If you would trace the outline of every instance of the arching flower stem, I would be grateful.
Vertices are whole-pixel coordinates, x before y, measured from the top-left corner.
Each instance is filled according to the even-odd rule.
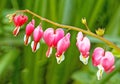
[[[96,34],[90,31],[84,30],[81,28],[72,26],[64,25],[57,23],[42,17],[43,16],[38,15],[35,13],[27,9],[23,10],[19,10],[14,13],[15,14],[21,12],[25,13],[23,12],[28,13],[42,20],[43,21],[47,22],[61,28],[65,28],[71,30],[73,30],[85,33],[86,34],[96,38],[106,43],[109,47],[114,48],[116,51],[120,52],[120,48],[112,42],[100,36],[99,36]]]

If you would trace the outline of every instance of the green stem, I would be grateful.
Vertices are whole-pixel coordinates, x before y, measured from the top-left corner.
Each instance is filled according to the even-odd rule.
[[[19,12],[26,12],[32,15],[33,15],[38,18],[44,21],[52,24],[59,27],[68,29],[78,31],[80,31],[86,34],[94,37],[97,38],[102,41],[109,45],[109,46],[113,48],[119,52],[120,52],[120,48],[113,43],[106,39],[95,34],[90,31],[82,30],[84,29],[72,26],[65,25],[59,24],[57,23],[42,17],[31,11],[27,9],[26,10],[22,10],[16,11],[16,13]]]
[[[87,23],[85,24],[84,24],[87,30],[90,31],[89,27],[88,27]]]

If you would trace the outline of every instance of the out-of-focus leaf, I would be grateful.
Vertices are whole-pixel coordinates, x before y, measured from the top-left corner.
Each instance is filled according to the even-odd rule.
[[[120,19],[120,5],[116,10],[113,16],[112,16],[110,21],[107,27],[106,34],[110,34],[108,35],[112,37],[112,38],[117,37],[120,33],[120,23],[119,25]]]
[[[5,54],[0,62],[0,77],[2,74],[5,70],[5,68],[6,70],[8,66],[9,68],[9,65],[13,63],[18,55],[19,55],[19,51],[16,49],[12,49],[14,50],[9,51],[6,55]]]
[[[89,23],[89,27],[92,28],[96,20],[99,13],[102,11],[103,5],[105,1],[106,0],[98,0],[96,4],[94,4],[95,6],[92,11],[91,14],[92,12]],[[92,29],[92,30],[93,30],[94,29]]]
[[[120,42],[119,37],[117,37],[111,38],[111,36],[105,35],[104,38],[108,40],[117,44],[120,44]],[[92,41],[90,42],[97,43],[104,43],[104,42],[96,38],[89,36],[87,37]]]
[[[3,10],[6,5],[7,0],[2,0],[0,3],[0,12]]]
[[[19,9],[18,3],[17,0],[11,0],[12,5],[15,9]]]
[[[120,52],[119,52],[114,49],[113,48],[112,52],[114,56],[119,57],[120,57]]]
[[[118,72],[117,74],[116,74],[113,76],[112,77],[108,82],[105,83],[107,84],[118,84],[120,83],[116,81],[119,81],[120,75]]]
[[[88,72],[82,71],[78,71],[74,73],[73,72],[72,78],[75,82],[76,80],[78,84],[90,84],[91,79],[92,77]]]

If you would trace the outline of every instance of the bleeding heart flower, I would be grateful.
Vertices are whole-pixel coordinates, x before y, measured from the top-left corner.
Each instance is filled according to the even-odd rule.
[[[109,73],[113,71],[115,67],[114,65],[114,61],[115,61],[114,57],[112,53],[108,51],[105,52],[103,48],[97,47],[94,51],[92,57],[92,61],[93,65],[98,67],[98,69],[97,76],[99,81],[102,77],[102,75],[104,71],[107,73]]]
[[[64,54],[66,50],[67,50],[70,45],[70,33],[67,33],[66,36],[65,36],[61,39],[58,41],[57,46],[57,50],[56,55],[57,63],[60,64],[65,58]]]
[[[15,26],[16,26],[14,30],[13,31],[14,36],[17,36],[19,32],[21,26],[27,22],[28,18],[27,16],[23,15],[18,15],[16,16],[17,15],[13,16],[13,21]]]
[[[37,28],[34,29],[33,34],[33,40],[35,41],[32,41],[31,46],[33,52],[37,52],[35,51],[38,50],[40,46],[39,42],[43,35],[43,31],[41,26],[39,25],[38,24]]]
[[[84,37],[82,33],[83,32],[79,32],[77,36],[77,40],[76,45],[78,48],[80,52],[80,56],[78,57],[80,57],[80,61],[81,61],[86,65],[88,63],[89,55],[90,45],[90,41],[86,36]]]
[[[52,47],[56,47],[59,40],[64,37],[64,33],[63,29],[59,28],[55,30],[53,28],[50,28],[46,29],[44,33],[43,38],[45,42],[48,46],[48,51],[47,49],[46,56],[49,57],[50,57],[50,56],[52,53]]]
[[[30,43],[30,39],[32,39],[30,37],[34,30],[35,20],[33,19],[28,25],[27,23],[26,29],[26,33],[24,37],[24,44],[27,45]]]

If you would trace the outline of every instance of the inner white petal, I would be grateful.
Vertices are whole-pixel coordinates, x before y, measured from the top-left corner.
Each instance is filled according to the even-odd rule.
[[[28,45],[30,43],[31,39],[31,37],[29,37],[28,40]]]
[[[29,44],[31,40],[31,37],[28,38],[28,43],[26,44]],[[24,43],[26,40],[26,35],[24,35]]]
[[[20,30],[20,25],[17,29],[15,37],[17,34],[18,36],[18,34]]]
[[[60,57],[56,57],[57,61],[58,65],[59,64],[66,59],[65,58],[64,54],[63,53]]]
[[[89,64],[88,63],[89,56],[85,58],[85,57],[82,56],[82,54],[80,54],[79,58],[81,62],[85,65]]]
[[[40,43],[37,43],[36,52],[40,47]]]
[[[24,43],[26,40],[26,35],[24,35]]]
[[[34,43],[34,41],[32,41],[31,46],[32,50],[33,49]]]
[[[52,47],[50,47],[48,57],[47,55],[48,59],[52,53]]]
[[[98,70],[96,75],[97,75],[98,80],[102,79],[102,75],[104,71],[104,67],[103,69],[102,65],[98,65],[97,68],[98,66]]]

